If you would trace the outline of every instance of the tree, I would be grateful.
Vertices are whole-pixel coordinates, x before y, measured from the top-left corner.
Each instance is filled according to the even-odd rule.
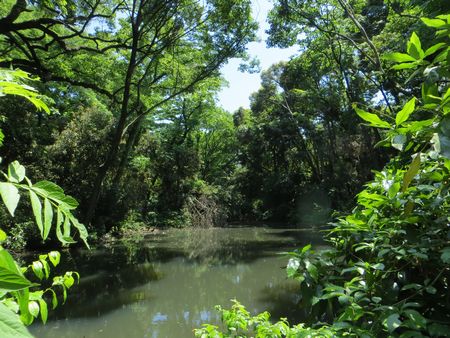
[[[86,1],[83,6],[73,2],[73,10],[50,12],[41,6],[32,7],[34,13],[44,17],[34,20],[24,20],[28,15],[22,2],[18,1],[10,9],[3,20],[10,22],[2,32],[5,37],[2,48],[7,57],[5,63],[23,66],[37,74],[47,81],[57,81],[90,89],[103,97],[117,118],[113,137],[105,161],[98,170],[85,219],[89,223],[94,215],[105,177],[119,157],[119,164],[125,163],[120,158],[127,158],[129,146],[122,149],[121,144],[133,143],[132,130],[134,125],[142,123],[144,117],[155,112],[180,94],[191,91],[204,80],[218,72],[219,67],[231,57],[244,54],[246,43],[253,39],[256,26],[250,15],[250,2],[246,0],[223,1],[217,0],[204,3],[184,0],[168,1],[139,0],[111,2],[97,0],[93,2]],[[119,178],[122,171],[118,168]]]

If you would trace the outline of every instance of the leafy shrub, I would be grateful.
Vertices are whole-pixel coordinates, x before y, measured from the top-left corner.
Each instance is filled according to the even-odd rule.
[[[67,272],[61,276],[55,276],[47,288],[40,282],[49,280],[51,270],[49,262],[55,267],[59,264],[60,258],[59,252],[53,251],[47,254],[39,255],[40,259],[25,267],[21,267],[2,245],[8,238],[7,233],[0,228],[0,333],[6,337],[31,337],[24,325],[30,325],[39,315],[45,324],[48,314],[48,307],[46,299],[50,297],[53,309],[58,305],[57,289],[62,290],[63,302],[67,297],[67,291],[75,282],[74,276],[80,278],[76,272]],[[87,230],[74,216],[72,212],[78,205],[77,201],[70,196],[66,195],[60,187],[50,181],[41,181],[33,184],[26,175],[25,168],[16,161],[8,165],[7,172],[0,172],[6,180],[0,181],[0,196],[7,211],[13,218],[23,192],[28,195],[31,207],[40,237],[44,240],[48,238],[53,225],[58,239],[62,244],[69,244],[75,242],[71,234],[71,228],[77,228],[79,236],[87,246]],[[21,71],[6,70],[0,69],[0,95],[11,94],[25,97],[38,108],[49,112],[48,108],[33,88],[22,83],[23,79],[30,80],[27,74]],[[15,236],[21,236],[20,231],[15,231]]]
[[[301,305],[309,314],[307,321],[311,328],[301,325],[290,328],[284,321],[271,325],[266,314],[251,317],[238,303],[229,311],[221,310],[226,327],[225,335],[209,324],[196,332],[198,337],[230,337],[252,335],[263,337],[416,337],[444,337],[450,332],[450,292],[449,288],[450,274],[450,91],[448,83],[450,75],[450,15],[443,15],[433,19],[423,19],[424,24],[437,29],[436,38],[428,49],[423,50],[420,39],[414,32],[407,44],[407,54],[393,53],[384,57],[395,62],[393,69],[414,69],[412,77],[423,74],[422,99],[411,98],[390,120],[380,118],[381,114],[370,113],[355,106],[356,113],[371,126],[384,129],[385,138],[379,145],[393,147],[401,152],[381,171],[375,173],[375,177],[357,197],[357,205],[351,214],[338,220],[326,236],[332,249],[316,252],[309,245],[290,253],[291,257],[287,266],[287,274],[301,284]],[[275,330],[265,335],[258,332],[266,325]]]

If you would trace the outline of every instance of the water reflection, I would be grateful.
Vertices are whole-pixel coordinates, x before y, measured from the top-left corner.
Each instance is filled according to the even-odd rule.
[[[281,230],[265,228],[231,228],[233,229],[174,230],[158,236],[150,236],[140,243],[126,243],[89,251],[81,250],[72,254],[64,268],[78,270],[82,276],[81,283],[71,291],[67,303],[51,315],[50,321],[46,326],[36,325],[31,330],[38,337],[191,337],[193,328],[198,327],[205,322],[220,322],[214,309],[215,304],[229,305],[229,299],[236,298],[246,305],[251,312],[258,312],[266,309],[272,312],[274,317],[286,316],[287,309],[293,309],[291,315],[294,319],[299,299],[295,283],[288,281],[282,268],[287,260],[275,253],[310,243],[320,243],[320,234],[306,230]]]

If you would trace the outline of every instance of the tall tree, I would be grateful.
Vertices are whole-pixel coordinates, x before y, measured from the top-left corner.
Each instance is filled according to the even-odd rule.
[[[69,85],[87,88],[101,95],[117,119],[112,140],[105,161],[99,168],[95,180],[85,221],[90,222],[94,216],[105,177],[121,156],[127,156],[127,151],[122,152],[122,144],[127,144],[127,139],[133,136],[132,129],[135,124],[141,123],[142,118],[158,110],[166,103],[183,93],[194,90],[197,85],[209,77],[217,74],[219,67],[231,57],[241,55],[245,52],[245,45],[254,38],[256,23],[251,19],[250,0],[226,0],[199,1],[187,0],[138,0],[116,1],[91,0],[70,2],[65,6],[55,6],[53,11],[42,3],[29,4],[19,0],[11,5],[3,18],[2,40],[0,49],[6,59],[3,63],[22,67],[42,77],[43,81],[58,81]]]

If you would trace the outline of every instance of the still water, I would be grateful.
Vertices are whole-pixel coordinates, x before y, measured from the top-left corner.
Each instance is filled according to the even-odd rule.
[[[321,245],[321,236],[319,232],[311,229],[280,229],[247,227],[194,230],[171,230],[155,235],[150,235],[138,242],[123,242],[105,247],[62,254],[66,264],[62,269],[78,271],[82,276],[80,284],[71,289],[66,304],[52,313],[46,326],[35,324],[30,331],[37,337],[55,337],[62,338],[85,337],[132,338],[136,337],[167,338],[193,337],[192,330],[205,322],[219,323],[220,319],[213,307],[218,304],[228,307],[231,299],[239,299],[253,314],[266,310],[270,311],[275,318],[286,317],[293,321],[301,314],[297,306],[299,300],[296,284],[286,278],[284,268],[288,259],[278,253],[311,243]]]

